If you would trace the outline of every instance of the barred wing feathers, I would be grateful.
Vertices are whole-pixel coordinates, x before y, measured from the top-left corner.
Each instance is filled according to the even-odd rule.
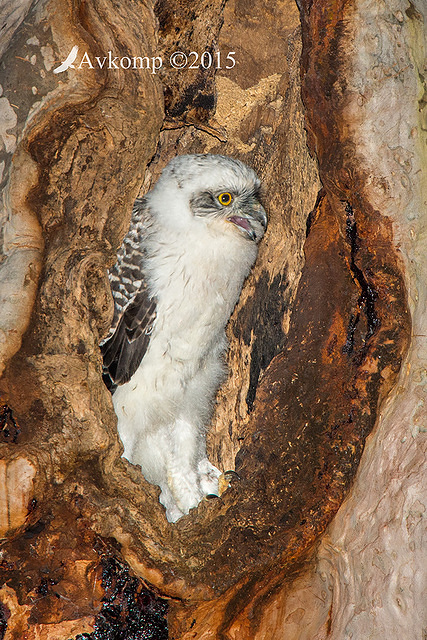
[[[103,370],[104,380],[108,388],[113,392],[118,385],[128,382],[137,369],[147,350],[156,314],[156,300],[149,294],[147,282],[144,278],[144,239],[150,231],[150,217],[148,208],[144,199],[135,201],[130,228],[118,253],[117,261],[110,271],[109,275],[111,288],[114,300],[114,316],[109,333],[100,345],[104,363]]]

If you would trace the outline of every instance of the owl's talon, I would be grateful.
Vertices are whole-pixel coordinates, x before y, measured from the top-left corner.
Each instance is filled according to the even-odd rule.
[[[240,476],[233,470],[229,470],[223,473],[223,475],[231,482],[236,481],[240,481]]]
[[[225,472],[220,476],[218,480],[219,490],[219,494],[220,496],[230,487],[237,482],[240,481],[240,476],[234,471],[230,470]]]

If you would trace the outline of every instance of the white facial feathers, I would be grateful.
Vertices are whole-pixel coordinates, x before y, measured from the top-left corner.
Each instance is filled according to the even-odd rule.
[[[159,211],[159,220],[173,229],[184,231],[197,218],[204,219],[204,223],[212,226],[213,220],[230,221],[253,240],[259,242],[265,231],[267,220],[265,212],[259,201],[260,181],[254,171],[238,160],[218,155],[188,155],[175,157],[165,168],[156,184],[148,196],[149,200]],[[223,205],[220,196],[224,194],[230,195],[230,203]],[[169,207],[163,206],[167,199]],[[221,225],[222,232],[227,230]]]

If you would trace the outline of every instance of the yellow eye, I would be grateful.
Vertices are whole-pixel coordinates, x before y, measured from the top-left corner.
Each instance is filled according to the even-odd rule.
[[[226,206],[230,205],[233,199],[233,198],[232,194],[228,192],[225,192],[218,195],[218,200],[221,205]]]

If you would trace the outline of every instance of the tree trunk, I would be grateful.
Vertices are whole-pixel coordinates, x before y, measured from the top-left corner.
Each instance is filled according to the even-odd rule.
[[[0,638],[35,640],[172,638],[290,639],[424,637],[422,520],[426,506],[422,474],[425,370],[425,234],[422,208],[426,201],[425,40],[426,8],[422,2],[315,0],[246,3],[242,0],[134,2],[41,0],[6,5],[4,13],[0,131],[4,149],[0,328],[1,399],[0,492],[1,577]],[[147,191],[171,156],[194,152],[232,154],[254,167],[262,179],[270,224],[258,258],[229,324],[229,378],[220,390],[208,440],[210,459],[223,470],[234,468],[241,479],[216,500],[206,500],[175,524],[168,524],[155,487],[122,457],[110,395],[102,383],[99,341],[110,326],[112,306],[106,272],[126,231],[134,197]],[[72,52],[74,66],[54,74]]]

